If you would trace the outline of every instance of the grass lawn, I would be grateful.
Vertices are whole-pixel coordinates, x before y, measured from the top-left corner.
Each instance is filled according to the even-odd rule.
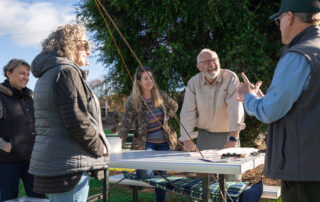
[[[132,201],[132,189],[128,188],[128,187],[120,185],[116,185],[118,186],[113,187],[111,191],[109,196],[110,202]],[[154,190],[153,188],[145,188],[147,189],[140,190],[138,195],[139,197],[139,202],[148,202],[155,201],[155,197]],[[186,202],[193,201],[188,198],[188,197],[176,194],[168,191],[167,194],[167,202]],[[92,195],[97,194],[102,192],[102,180],[99,181],[94,179],[91,179],[90,184],[90,188],[89,195]],[[99,200],[97,201],[101,201],[103,200]]]
[[[111,191],[109,196],[110,202],[119,202],[132,201],[132,189],[129,188],[125,186],[120,185],[116,185],[118,186],[113,187]],[[139,194],[139,202],[150,202],[155,201],[155,198],[154,189],[150,188],[145,188],[147,189],[140,190],[138,196]],[[103,182],[102,180],[99,181],[95,179],[91,178],[90,183],[90,187],[89,196],[94,195],[102,192]],[[191,202],[190,198],[186,196],[179,195],[168,191],[167,194],[167,202]],[[19,197],[21,197],[26,195],[23,187],[23,185],[21,180],[19,187]],[[260,202],[281,202],[281,199],[275,200],[261,199]],[[102,200],[98,200],[99,202],[101,201],[102,202]]]
[[[116,186],[111,189],[109,197],[109,201],[111,202],[119,202],[132,201],[132,189],[128,187],[119,185]],[[155,201],[154,189],[150,188],[140,190],[138,195],[139,197],[139,202],[148,202]],[[90,181],[90,185],[89,196],[97,194],[102,193],[102,186],[103,180],[97,180],[91,177]],[[188,197],[179,195],[168,191],[167,194],[167,202],[187,202],[191,201]],[[22,181],[20,181],[19,188],[19,197],[25,196],[26,194],[23,185]],[[96,201],[101,201],[102,202],[102,200],[98,200]]]
[[[111,134],[111,129],[104,129],[104,133],[107,134]]]
[[[119,185],[115,185],[112,189],[109,194],[109,201],[112,202],[121,202],[132,201],[132,189],[127,186]],[[138,193],[139,198],[139,202],[151,202],[155,201],[155,197],[154,190],[153,188],[145,188],[141,190],[139,190],[139,195]],[[97,194],[102,193],[103,181],[104,180],[97,180],[91,177],[90,181],[90,185],[89,196],[91,196]],[[167,202],[190,202],[192,201],[189,197],[181,195],[168,191],[167,192]],[[110,174],[113,175],[118,173],[124,170],[129,172],[134,170],[132,169],[124,169],[110,168]],[[19,188],[19,197],[25,196],[26,194],[23,185],[22,181],[20,181]],[[261,198],[260,202],[281,202],[281,199],[276,200],[262,199]],[[96,201],[102,202],[102,200],[98,200]],[[114,185],[109,185],[112,186]]]

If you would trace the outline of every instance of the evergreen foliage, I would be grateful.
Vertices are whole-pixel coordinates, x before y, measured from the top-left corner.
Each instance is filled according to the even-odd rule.
[[[202,48],[209,48],[216,51],[220,57],[221,68],[226,68],[238,73],[244,72],[252,82],[263,80],[262,88],[264,92],[270,84],[281,46],[280,33],[276,25],[267,17],[279,10],[280,1],[276,0],[155,0],[100,0],[131,46],[144,65],[152,67],[155,74],[155,78],[160,88],[168,92],[176,92],[184,89],[189,79],[198,72],[196,65],[196,57]],[[98,47],[101,51],[101,61],[107,65],[108,71],[107,79],[112,85],[114,90],[128,96],[132,87],[132,82],[121,61],[116,48],[100,14],[94,0],[82,0],[78,8],[78,18],[84,22],[87,28],[95,33],[94,38],[98,43]],[[246,116],[247,129],[241,133],[241,143],[249,147],[253,138],[259,133],[266,131],[266,126],[255,119]],[[133,75],[138,64],[110,22],[108,21],[126,63]],[[182,104],[180,99],[180,108]]]

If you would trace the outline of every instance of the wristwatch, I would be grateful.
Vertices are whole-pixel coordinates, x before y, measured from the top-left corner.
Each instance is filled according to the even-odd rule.
[[[233,142],[237,142],[238,140],[238,138],[236,138],[233,136],[229,136],[229,139],[228,140]]]

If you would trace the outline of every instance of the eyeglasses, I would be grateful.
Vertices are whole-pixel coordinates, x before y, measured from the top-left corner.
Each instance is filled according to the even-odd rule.
[[[220,58],[211,58],[213,59],[202,61],[203,62],[199,62],[199,64],[202,64],[206,66],[209,66],[211,63],[212,62],[216,64],[219,59]]]
[[[281,15],[275,18],[274,19],[276,25],[279,26],[280,26],[280,19],[288,14],[288,13],[283,14],[285,15]]]
[[[76,41],[81,41],[84,49],[86,50],[84,51],[88,51],[90,48],[90,46],[89,41],[85,40],[78,40]]]

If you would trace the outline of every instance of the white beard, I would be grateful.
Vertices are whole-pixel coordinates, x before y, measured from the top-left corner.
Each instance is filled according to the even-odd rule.
[[[215,74],[214,75],[204,72],[203,73],[204,76],[209,79],[212,80],[216,79],[220,72],[221,71],[217,71],[213,73]]]

